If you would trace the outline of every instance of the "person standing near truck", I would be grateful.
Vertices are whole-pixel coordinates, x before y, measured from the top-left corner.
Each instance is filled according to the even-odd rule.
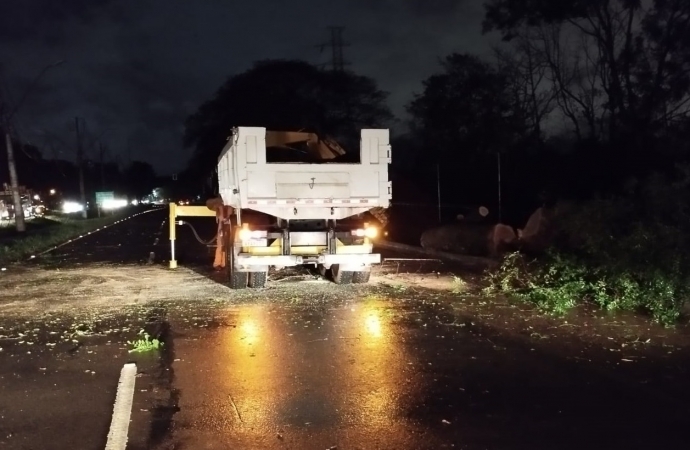
[[[218,197],[207,200],[206,205],[208,208],[216,212],[217,231],[216,240],[216,247],[213,268],[219,271],[225,268],[226,256],[224,246],[224,238],[223,234],[224,230],[224,224],[234,211],[232,207],[227,207],[223,205],[223,200],[219,197]]]

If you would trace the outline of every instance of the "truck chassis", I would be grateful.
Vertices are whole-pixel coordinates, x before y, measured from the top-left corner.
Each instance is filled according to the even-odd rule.
[[[287,226],[283,228],[273,227],[250,229],[246,222],[237,227],[227,223],[223,233],[225,239],[224,248],[233,250],[226,252],[226,265],[231,287],[236,289],[248,286],[254,288],[263,287],[270,267],[278,269],[301,265],[314,265],[324,277],[329,273],[336,284],[365,283],[369,281],[371,265],[381,263],[381,255],[373,252],[373,239],[377,234],[376,228],[365,224],[360,228],[349,230],[343,227],[338,227],[335,221],[326,221],[321,231],[298,231]]]

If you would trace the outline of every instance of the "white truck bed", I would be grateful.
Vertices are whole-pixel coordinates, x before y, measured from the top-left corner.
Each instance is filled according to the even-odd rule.
[[[239,127],[234,129],[219,158],[218,169],[219,188],[224,204],[237,209],[249,209],[265,213],[285,220],[300,219],[341,219],[365,212],[376,207],[388,208],[392,197],[391,183],[388,178],[388,165],[391,161],[391,148],[389,142],[389,129],[361,129],[360,154],[360,163],[325,163],[313,164],[291,163],[266,163],[266,129],[258,127]]]

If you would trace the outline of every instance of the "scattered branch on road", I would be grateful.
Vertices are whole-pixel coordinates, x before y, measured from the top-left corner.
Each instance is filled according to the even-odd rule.
[[[230,400],[241,423],[244,423],[242,417],[232,396],[230,396]]]
[[[139,334],[143,338],[132,341],[128,341],[128,344],[134,347],[129,351],[130,353],[137,352],[146,352],[159,349],[164,345],[159,339],[155,338],[152,339],[150,335],[143,330],[141,330]]]

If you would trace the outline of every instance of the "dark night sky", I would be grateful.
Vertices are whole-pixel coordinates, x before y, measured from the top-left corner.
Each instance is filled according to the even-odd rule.
[[[300,58],[317,64],[329,60],[328,48],[321,55],[316,45],[329,39],[327,25],[345,25],[345,40],[353,44],[344,51],[354,71],[375,78],[383,89],[390,92],[390,105],[396,114],[402,115],[403,106],[421,87],[421,80],[438,69],[438,58],[454,51],[488,53],[491,40],[481,35],[482,0],[376,0],[333,0],[328,2],[309,0],[298,2],[207,0],[200,1],[178,0],[14,0],[0,3],[0,82],[15,102],[28,84],[48,64],[62,59],[67,62],[47,72],[22,108],[17,120],[22,137],[41,147],[46,157],[72,158],[74,143],[74,116],[85,117],[90,134],[102,135],[112,154],[126,158],[128,141],[132,156],[150,162],[162,174],[182,169],[190,152],[180,145],[184,119],[202,102],[210,97],[228,76],[248,69],[255,60],[270,58]]]

